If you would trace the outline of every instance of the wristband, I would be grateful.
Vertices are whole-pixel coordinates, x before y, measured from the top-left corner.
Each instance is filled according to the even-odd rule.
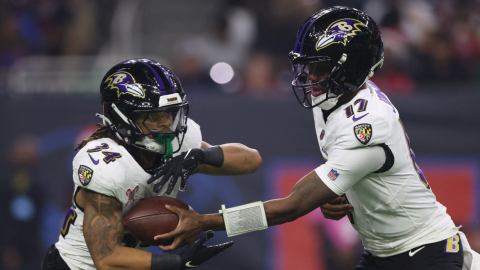
[[[173,254],[152,254],[151,265],[151,270],[177,270],[181,269],[181,259],[179,255]]]
[[[268,225],[264,208],[263,202],[259,201],[260,202],[256,202],[235,207],[226,209],[224,204],[222,205],[222,209],[218,212],[222,213],[225,225],[226,232],[229,237],[250,232],[260,230],[267,229]]]
[[[206,148],[201,149],[204,154],[204,158],[203,163],[209,165],[219,168],[223,165],[224,161],[224,154],[222,149],[219,145],[214,147]]]

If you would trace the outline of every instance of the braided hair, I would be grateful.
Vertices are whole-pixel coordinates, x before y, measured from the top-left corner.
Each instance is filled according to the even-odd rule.
[[[75,151],[78,151],[84,147],[88,142],[102,138],[109,138],[117,142],[118,144],[118,140],[115,137],[113,133],[107,125],[98,123],[96,125],[100,128],[96,131],[88,138],[81,141],[75,149]]]

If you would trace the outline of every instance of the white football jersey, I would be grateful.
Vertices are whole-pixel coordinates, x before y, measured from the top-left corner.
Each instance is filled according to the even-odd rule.
[[[83,209],[76,204],[75,197],[80,188],[84,188],[108,196],[114,197],[123,204],[123,216],[136,204],[143,199],[153,196],[164,195],[168,186],[167,182],[158,194],[153,191],[154,184],[147,185],[147,181],[151,176],[138,164],[127,150],[108,137],[88,142],[83,148],[79,150],[73,161],[73,179],[75,186],[73,205],[67,215],[56,246],[62,258],[72,270],[89,269],[96,269],[87,247],[83,234],[83,220],[84,214]],[[180,151],[172,156],[176,156],[192,148],[200,148],[202,140],[200,126],[188,118],[188,128]],[[138,242],[128,234],[124,238],[123,245],[138,248],[142,248]],[[175,188],[169,196],[176,197],[181,181],[177,181]]]
[[[322,110],[317,106],[313,110],[316,132],[321,152],[327,163],[315,169],[321,180],[339,196],[345,194],[347,199],[354,206],[354,212],[348,216],[354,228],[359,232],[365,249],[378,257],[386,257],[402,253],[420,245],[441,241],[454,235],[458,231],[443,205],[438,202],[422,172],[416,163],[414,154],[410,147],[409,139],[400,120],[399,112],[375,84],[369,81],[366,89],[362,90],[349,102],[341,106],[330,114],[325,122]],[[328,162],[329,156],[336,160],[343,160],[337,156],[340,152],[348,160],[348,150],[370,147],[371,146],[380,146],[384,148],[389,161],[393,161],[393,166],[367,172],[359,177],[349,170],[374,161],[361,158],[350,160],[353,168],[337,168],[336,162]],[[389,148],[391,155],[387,154]]]

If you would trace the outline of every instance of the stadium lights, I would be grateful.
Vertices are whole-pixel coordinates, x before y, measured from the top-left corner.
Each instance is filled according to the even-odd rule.
[[[231,81],[234,75],[234,71],[232,67],[227,63],[223,62],[219,62],[212,66],[211,70],[210,71],[210,76],[212,80],[219,84],[225,84]]]

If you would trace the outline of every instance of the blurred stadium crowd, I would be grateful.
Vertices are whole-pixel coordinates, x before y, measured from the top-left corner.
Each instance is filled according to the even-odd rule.
[[[209,23],[196,34],[186,34],[196,21],[183,22],[183,27],[176,27],[177,35],[164,42],[162,46],[145,45],[130,50],[132,54],[158,54],[178,73],[185,86],[194,85],[204,93],[219,91],[251,96],[278,96],[290,91],[290,67],[286,56],[292,48],[297,29],[311,14],[325,6],[346,5],[362,9],[373,17],[381,27],[385,48],[385,65],[373,80],[386,92],[404,95],[418,90],[417,83],[428,82],[442,83],[449,82],[476,82],[480,81],[480,2],[475,0],[410,0],[406,1],[392,0],[275,0],[266,1],[245,0],[209,1],[215,6],[202,12]],[[117,5],[123,1],[62,0],[18,1],[4,0],[0,12],[0,85],[6,88],[6,72],[18,59],[28,56],[58,56],[99,55],[107,42],[118,42],[114,37],[112,17]],[[227,62],[237,74],[230,82],[219,86],[209,77],[211,67],[218,62]],[[142,35],[146,37],[156,20],[140,19]],[[188,18],[190,12],[199,18],[198,9],[185,7],[177,10],[178,14]],[[165,23],[180,25],[173,14],[169,22],[164,20],[159,27],[153,27],[158,32],[166,31]],[[162,17],[162,8],[169,4],[159,2],[156,16]],[[150,43],[146,38],[143,43]]]
[[[22,60],[31,57],[52,57],[75,56],[95,57],[107,54],[110,49],[126,57],[117,61],[136,56],[155,55],[178,75],[187,93],[218,94],[253,97],[291,97],[291,70],[287,55],[292,49],[298,28],[310,15],[326,6],[343,5],[359,8],[371,15],[381,27],[385,49],[385,64],[372,80],[390,95],[406,95],[423,91],[422,84],[478,84],[480,80],[480,0],[282,0],[211,0],[204,6],[194,1],[178,1],[183,5],[198,5],[193,7],[177,8],[172,15],[162,9],[176,1],[140,1],[104,0],[2,0],[0,11],[0,98],[7,97],[9,76],[12,68]],[[40,234],[40,227],[57,226],[57,220],[40,220],[43,211],[64,213],[48,205],[41,186],[34,180],[43,176],[33,166],[38,159],[39,151],[35,138],[22,137],[5,153],[11,172],[1,177],[0,190],[2,196],[1,213],[9,213],[9,219],[0,219],[0,269],[36,269],[52,236]],[[137,1],[136,16],[137,24],[116,26],[115,14],[128,14],[131,3]],[[123,33],[133,33],[143,42],[125,42],[133,47],[126,48],[115,34],[118,28],[134,28]],[[214,64],[224,62],[235,72],[229,75],[229,68],[221,67],[216,73],[228,77],[220,83],[215,82]],[[172,38],[163,40],[157,45],[148,37],[156,32]],[[141,6],[147,3],[159,8],[144,16]],[[175,20],[189,16],[203,18],[208,22]],[[167,16],[170,21],[162,20],[160,25],[153,25],[163,16]],[[166,28],[173,28],[174,34],[167,32]],[[201,30],[193,34],[192,28]],[[96,87],[92,92],[98,95]],[[119,8],[123,4],[126,11]]]

